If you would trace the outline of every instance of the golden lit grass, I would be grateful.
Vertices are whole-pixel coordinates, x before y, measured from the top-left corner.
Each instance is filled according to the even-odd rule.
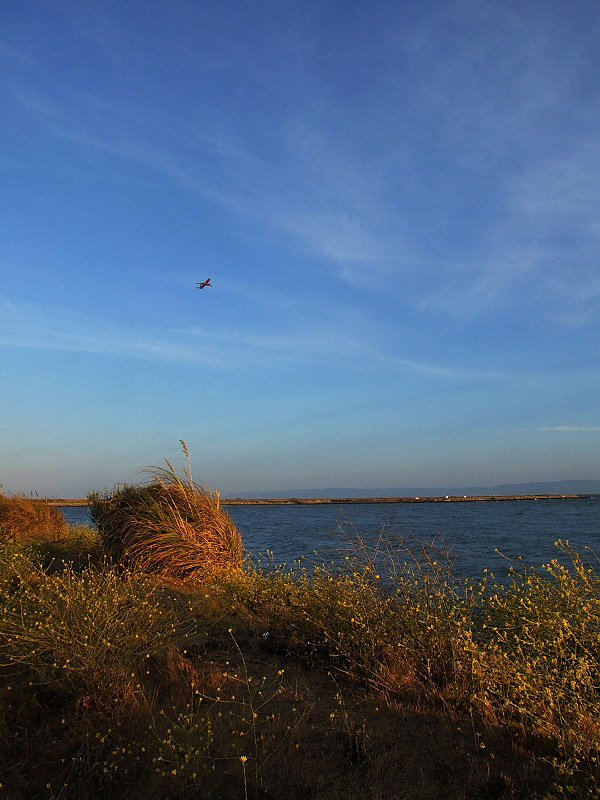
[[[135,594],[131,585],[140,581],[135,574],[110,570],[111,580],[102,580],[103,570],[85,570],[80,581],[46,575],[22,549],[22,560],[11,558],[2,567],[5,591],[15,597],[25,595],[20,633],[26,626],[27,660],[12,660],[8,665],[24,673],[10,675],[11,690],[0,692],[0,759],[5,795],[18,800],[61,796],[61,800],[202,798],[283,798],[294,800],[311,796],[324,800],[376,798],[381,800],[482,797],[499,786],[524,785],[523,765],[504,764],[492,733],[484,739],[499,757],[496,763],[480,746],[480,735],[467,724],[462,732],[440,717],[412,712],[372,699],[355,683],[318,669],[305,671],[288,658],[281,660],[264,648],[263,627],[251,625],[247,611],[242,621],[223,593],[221,607],[215,610],[212,588],[186,586],[161,591],[160,607],[171,610],[188,634],[177,649],[160,639],[140,653],[141,661],[130,658],[142,629],[155,630],[155,620],[148,616],[144,593]],[[69,659],[81,657],[81,642],[91,629],[99,634],[94,656],[104,667],[93,695],[94,681],[73,680]],[[125,669],[115,669],[105,640],[115,643],[138,682],[131,684]],[[51,664],[45,646],[55,638],[45,634],[57,626],[39,626],[45,617],[61,620]],[[58,599],[79,612],[82,622],[55,612]],[[30,592],[38,596],[45,615],[30,614]],[[124,619],[120,633],[105,621]],[[82,586],[88,586],[87,601],[81,605]],[[285,593],[281,591],[277,604],[281,615]],[[94,674],[83,664],[83,675]]]
[[[557,542],[561,555],[541,571],[527,567],[514,568],[507,587],[484,580],[471,586],[454,579],[442,559],[426,547],[417,552],[384,539],[371,550],[359,538],[357,550],[345,562],[345,568],[323,564],[311,569],[248,569],[228,581],[229,599],[261,620],[270,633],[266,644],[273,652],[297,656],[307,663],[366,684],[390,700],[409,701],[415,708],[435,708],[453,716],[465,713],[507,731],[519,745],[553,767],[563,789],[579,796],[596,796],[600,788],[600,724],[597,717],[600,698],[600,578],[593,562],[586,563],[577,553]]]
[[[98,532],[95,528],[85,525],[69,526],[68,530],[59,540],[51,540],[43,538],[33,538],[30,543],[31,552],[47,572],[58,572],[69,566],[76,570],[102,561],[105,556]]]
[[[464,694],[471,677],[468,652],[471,634],[470,594],[460,582],[452,582],[426,549],[420,554],[409,551],[403,542],[394,543],[385,537],[371,550],[358,538],[358,548],[346,561],[346,568],[340,575],[322,567],[316,570],[311,581],[305,618],[331,649],[342,657],[348,671],[364,678],[377,690],[393,694],[412,694],[428,701],[453,702]]]
[[[451,798],[597,796],[599,791],[600,579],[596,567],[562,544],[559,557],[541,570],[517,565],[505,587],[488,578],[471,586],[454,578],[445,554],[431,545],[412,549],[383,532],[373,548],[353,531],[353,547],[337,564],[299,562],[290,568],[242,564],[241,536],[219,506],[218,496],[178,477],[168,462],[168,470],[152,470],[150,483],[90,498],[100,534],[75,530],[68,549],[96,550],[96,560],[67,566],[37,541],[31,545],[7,542],[0,545],[0,674],[14,686],[0,686],[0,767],[12,764],[16,799],[37,795],[18,791],[38,757],[51,774],[52,794],[63,799],[95,797],[224,797],[296,797]],[[434,738],[420,719],[414,731],[405,731],[407,708],[415,715],[436,711]],[[16,728],[24,741],[40,719],[47,728],[21,756],[12,731]],[[44,706],[47,689],[69,706],[69,713]],[[99,541],[117,565],[98,560]],[[508,737],[521,752],[519,757],[501,745]],[[549,791],[549,769],[557,786]]]
[[[446,704],[462,703],[472,690],[472,630],[473,592],[463,583],[451,577],[443,548],[439,554],[430,546],[414,551],[402,540],[395,542],[383,531],[378,542],[370,548],[354,530],[353,548],[340,564],[314,564],[307,567],[302,560],[293,568],[246,568],[242,573],[227,578],[226,585],[234,600],[273,626],[275,636],[287,639],[285,647],[291,648],[312,662],[320,662],[340,673],[365,682],[375,690],[395,696],[400,693]]]
[[[600,723],[598,715],[600,696],[600,576],[596,573],[597,558],[590,550],[591,560],[586,561],[567,544],[557,542],[562,558],[553,559],[542,571],[520,564],[512,568],[509,587],[493,585],[482,592],[477,624],[479,687],[475,702],[477,706],[492,712],[495,717],[521,737],[534,741],[537,747],[552,749],[555,765],[566,781],[584,778],[595,792],[600,788]]]
[[[20,495],[8,497],[0,491],[0,541],[28,541],[41,538],[54,539],[59,539],[68,533],[69,529],[64,517],[56,508],[42,499],[32,498]]]
[[[238,569],[244,560],[241,535],[229,516],[221,507],[218,493],[209,492],[192,481],[191,470],[186,472],[187,481],[182,480],[168,461],[168,469],[150,468],[150,481],[142,486],[124,486],[106,494],[91,493],[88,497],[92,518],[97,526],[106,551],[118,560],[126,559],[147,571],[160,573],[176,579],[190,580],[204,578],[214,570]]]
[[[147,581],[132,573],[119,571],[107,564],[76,573],[70,565],[57,574],[47,575],[33,551],[14,550],[3,551],[0,561],[0,666],[9,674],[27,672],[36,685],[49,687],[62,695],[88,698],[90,702],[120,701],[136,696],[150,662],[167,649],[175,631],[173,616],[160,605],[155,590]]]

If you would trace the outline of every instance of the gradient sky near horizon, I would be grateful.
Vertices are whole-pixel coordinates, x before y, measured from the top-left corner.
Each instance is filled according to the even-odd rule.
[[[181,438],[191,451],[195,479],[226,494],[302,488],[491,485],[521,481],[600,478],[599,335],[600,284],[600,4],[584,1],[449,0],[414,2],[282,0],[275,2],[63,0],[3,0],[0,31],[0,481],[6,491],[72,496],[138,479],[136,469],[168,459],[182,466]],[[196,282],[209,278],[213,287],[198,291]]]

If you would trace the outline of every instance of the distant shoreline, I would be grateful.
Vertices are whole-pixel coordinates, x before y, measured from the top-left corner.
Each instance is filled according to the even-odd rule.
[[[530,495],[492,495],[470,496],[398,497],[358,498],[272,498],[252,499],[238,498],[221,498],[220,502],[224,505],[310,505],[331,504],[335,505],[358,504],[422,503],[465,502],[485,502],[568,499],[586,499],[590,495],[572,494],[534,494]],[[88,499],[46,498],[46,502],[54,506],[73,507],[83,507],[88,505]]]

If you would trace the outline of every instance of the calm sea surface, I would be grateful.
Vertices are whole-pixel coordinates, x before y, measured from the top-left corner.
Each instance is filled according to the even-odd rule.
[[[383,526],[389,534],[414,542],[444,541],[451,547],[457,570],[464,577],[480,577],[486,567],[499,577],[505,575],[509,563],[496,550],[512,560],[522,556],[525,564],[538,567],[559,554],[553,543],[559,539],[566,540],[582,554],[587,546],[600,555],[600,494],[590,498],[565,500],[536,500],[459,503],[315,505],[265,505],[227,506],[226,509],[241,532],[246,550],[255,557],[270,550],[275,564],[290,563],[302,556],[313,557],[316,550],[321,559],[328,561],[343,558],[345,544],[342,532],[351,533],[353,527],[367,542],[375,543]],[[65,507],[60,509],[70,524],[89,523],[88,508]]]

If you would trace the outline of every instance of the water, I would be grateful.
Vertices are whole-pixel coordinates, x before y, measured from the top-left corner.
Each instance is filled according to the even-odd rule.
[[[525,564],[538,567],[559,555],[553,543],[559,539],[566,540],[582,554],[586,546],[600,554],[600,494],[590,498],[563,500],[536,500],[459,503],[315,505],[265,505],[227,506],[226,509],[241,532],[245,548],[254,556],[271,551],[276,564],[290,563],[302,556],[310,556],[316,550],[321,558],[327,561],[339,559],[344,544],[339,527],[347,531],[353,526],[366,541],[374,543],[384,525],[392,535],[415,541],[429,542],[443,538],[452,551],[458,573],[464,577],[481,577],[485,568],[502,577],[507,573],[508,563],[495,549],[511,560],[522,556]],[[70,524],[89,523],[89,510],[84,507],[61,508]]]

